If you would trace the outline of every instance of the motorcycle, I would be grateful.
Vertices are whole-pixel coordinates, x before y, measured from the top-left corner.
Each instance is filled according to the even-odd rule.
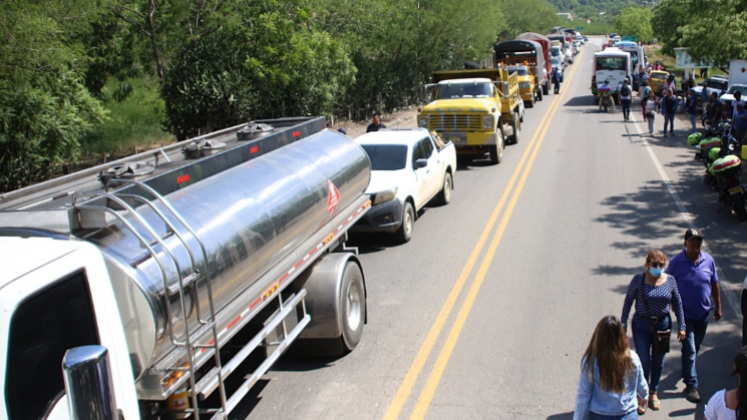
[[[720,139],[715,137],[701,140],[697,148],[696,158],[702,159],[707,169],[704,179],[705,184],[714,188],[719,194],[719,201],[732,210],[741,222],[747,221],[747,208],[744,203],[747,195],[747,190],[740,182],[741,168],[741,160],[735,153],[739,142],[731,135],[730,124],[726,122],[719,126],[724,136]]]

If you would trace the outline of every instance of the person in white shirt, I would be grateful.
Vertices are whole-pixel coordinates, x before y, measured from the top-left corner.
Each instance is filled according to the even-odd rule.
[[[747,401],[747,384],[741,384],[741,376],[747,377],[747,345],[738,351],[734,358],[734,370],[732,374],[740,378],[739,384],[736,389],[728,390],[723,389],[717,392],[713,395],[705,406],[704,414],[705,420],[743,420],[747,419],[747,410],[740,410],[738,416],[737,409],[740,405],[740,401]]]
[[[743,106],[745,105],[745,101],[741,99],[741,91],[737,90],[734,93],[734,99],[732,102],[732,122],[734,122],[737,116],[738,111],[737,108],[738,104],[742,104]]]

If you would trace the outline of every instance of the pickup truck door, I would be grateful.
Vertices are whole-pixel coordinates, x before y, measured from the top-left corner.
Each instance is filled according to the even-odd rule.
[[[442,181],[441,175],[442,173],[442,160],[440,155],[436,149],[430,136],[427,136],[420,141],[420,147],[424,155],[428,162],[426,169],[426,201],[428,201],[437,194],[440,189]]]
[[[428,199],[428,193],[427,178],[429,167],[419,168],[416,167],[416,162],[419,158],[424,160],[425,156],[419,142],[413,144],[412,149],[411,167],[413,171],[413,176],[414,180],[413,187],[413,192],[415,203],[416,211],[422,207]]]

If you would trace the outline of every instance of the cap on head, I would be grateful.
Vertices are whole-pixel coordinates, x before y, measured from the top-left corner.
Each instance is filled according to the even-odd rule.
[[[702,241],[703,240],[703,236],[701,230],[694,228],[690,228],[686,230],[685,235],[685,241],[694,240],[698,240]]]
[[[609,82],[609,79],[607,79],[603,82],[606,84],[610,83]]]
[[[339,127],[337,131],[341,133],[346,135],[347,134],[345,128],[343,127]]]

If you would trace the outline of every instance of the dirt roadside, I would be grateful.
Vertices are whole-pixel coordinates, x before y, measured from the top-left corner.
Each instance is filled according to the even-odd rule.
[[[405,127],[416,127],[417,108],[416,106],[412,106],[391,114],[386,114],[382,116],[382,121],[388,128]],[[328,128],[335,130],[342,127],[346,130],[348,137],[355,138],[365,133],[367,126],[371,123],[370,121],[362,122],[339,121]]]

